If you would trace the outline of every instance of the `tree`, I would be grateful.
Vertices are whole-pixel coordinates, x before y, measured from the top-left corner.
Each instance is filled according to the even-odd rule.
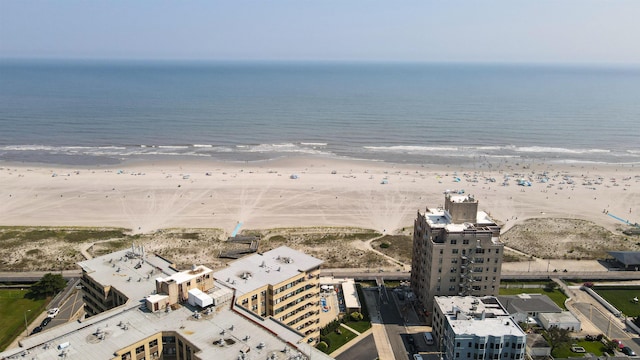
[[[59,274],[47,273],[36,283],[31,286],[30,291],[33,296],[39,298],[50,296],[52,296],[58,292],[62,291],[66,286],[66,280]]]
[[[553,291],[557,288],[558,284],[557,283],[553,281],[549,281],[549,282],[545,284],[544,290],[548,292],[552,292]]]
[[[548,340],[551,346],[551,352],[553,353],[554,349],[559,346],[563,344],[568,344],[571,342],[570,331],[564,328],[560,328],[556,326],[552,326],[547,330]]]

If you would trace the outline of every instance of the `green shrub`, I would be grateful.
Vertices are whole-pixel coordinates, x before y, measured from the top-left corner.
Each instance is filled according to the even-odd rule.
[[[363,316],[364,317],[361,313],[357,312],[352,312],[350,315],[351,319],[354,321],[359,321],[363,320]]]
[[[319,350],[323,352],[327,352],[326,351],[329,347],[329,345],[324,341],[322,341],[315,347]]]
[[[380,244],[380,248],[385,249],[389,248],[390,246],[390,244],[385,242],[384,242]]]

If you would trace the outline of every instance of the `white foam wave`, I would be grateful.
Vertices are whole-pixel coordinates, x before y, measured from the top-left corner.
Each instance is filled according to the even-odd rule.
[[[212,148],[213,146],[214,145],[206,144],[194,144],[193,147],[198,148]]]
[[[406,146],[398,145],[396,146],[366,146],[363,148],[370,150],[380,151],[395,152],[422,152],[445,151],[458,151],[459,149],[458,147],[434,146],[428,147],[430,146]]]
[[[529,147],[517,147],[513,150],[519,152],[542,153],[563,153],[576,154],[599,153],[610,153],[610,150],[602,149],[573,149],[553,147],[548,147],[533,146]]]
[[[330,153],[314,149],[301,147],[294,144],[288,143],[282,144],[270,144],[248,145],[241,147],[238,146],[239,151],[245,152],[258,153],[272,153],[270,152],[291,153],[313,154],[316,155],[328,154]]]
[[[327,146],[328,144],[329,143],[313,142],[302,142],[299,144],[307,146]]]
[[[189,147],[190,146],[174,145],[160,145],[156,147],[158,148],[165,149],[188,149]]]

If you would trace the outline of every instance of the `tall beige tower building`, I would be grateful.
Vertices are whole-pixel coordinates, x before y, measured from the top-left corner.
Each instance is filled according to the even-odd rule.
[[[503,249],[504,245],[499,241],[500,228],[484,211],[478,211],[478,201],[469,195],[460,195],[446,194],[444,208],[427,209],[423,215],[418,211],[414,226],[413,250],[411,278],[412,289],[423,307],[429,323],[433,312],[434,296],[475,296],[498,295]]]

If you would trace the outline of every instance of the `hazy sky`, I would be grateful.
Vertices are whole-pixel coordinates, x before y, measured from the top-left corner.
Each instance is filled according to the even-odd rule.
[[[616,63],[640,63],[640,0],[559,0],[433,1],[429,0],[401,1],[352,0],[216,1],[211,0],[177,1],[136,0],[132,1],[56,1],[0,0],[0,58],[201,59],[228,60],[330,60],[403,61]]]

